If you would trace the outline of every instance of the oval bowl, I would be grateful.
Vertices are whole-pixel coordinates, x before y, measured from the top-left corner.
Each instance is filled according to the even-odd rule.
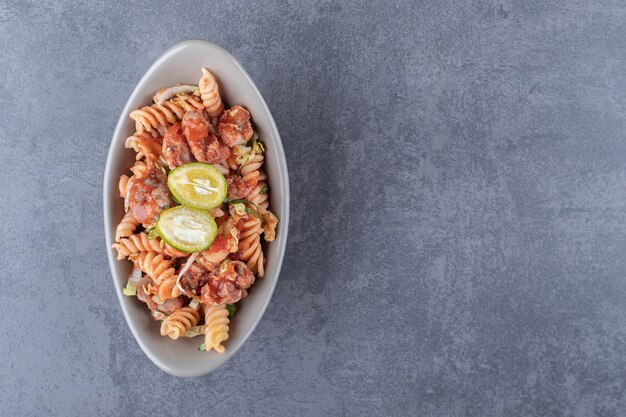
[[[286,245],[289,217],[289,187],[286,160],[278,131],[270,111],[255,84],[235,58],[219,46],[205,41],[189,40],[175,45],[158,58],[141,79],[132,93],[121,114],[111,142],[104,175],[103,194],[105,233],[109,263],[116,292],[124,315],[132,333],[145,354],[162,370],[176,376],[191,377],[209,373],[230,359],[255,329],[269,303],[278,279]],[[255,127],[266,147],[265,167],[270,188],[270,208],[280,219],[275,241],[265,246],[267,262],[265,277],[257,280],[251,288],[249,296],[238,304],[237,314],[231,321],[229,337],[224,355],[214,352],[198,352],[197,347],[202,342],[201,338],[182,338],[175,341],[159,335],[160,323],[152,319],[146,306],[135,298],[122,296],[122,291],[131,268],[130,262],[116,260],[116,253],[110,246],[114,241],[115,229],[124,214],[123,202],[118,193],[118,180],[120,175],[128,172],[134,161],[134,152],[124,147],[125,139],[134,132],[134,123],[128,116],[133,109],[149,104],[155,92],[161,87],[183,83],[197,84],[202,66],[209,68],[217,77],[220,82],[222,97],[227,105],[241,104],[250,110]]]

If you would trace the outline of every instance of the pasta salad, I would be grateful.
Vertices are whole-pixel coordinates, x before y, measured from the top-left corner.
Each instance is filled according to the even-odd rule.
[[[132,261],[133,268],[123,293],[145,303],[154,319],[161,321],[160,334],[172,338],[204,336],[204,340],[198,350],[223,353],[229,334],[230,319],[235,315],[237,303],[246,297],[255,280],[264,276],[266,262],[262,241],[270,242],[275,239],[278,219],[269,209],[267,176],[263,169],[265,147],[253,127],[249,111],[239,104],[225,109],[216,77],[206,68],[202,68],[198,85],[182,84],[163,88],[157,91],[151,104],[131,112],[129,117],[135,121],[135,132],[126,139],[125,146],[137,154],[129,173],[120,177],[119,192],[124,204],[125,214],[117,227],[113,247],[117,252],[117,259]]]

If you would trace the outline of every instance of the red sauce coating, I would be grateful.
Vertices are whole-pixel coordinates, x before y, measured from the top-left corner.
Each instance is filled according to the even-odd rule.
[[[248,110],[241,106],[236,105],[225,111],[219,120],[218,129],[219,136],[223,143],[231,147],[242,144],[250,139],[253,135],[253,131]]]
[[[193,155],[198,161],[206,163],[220,163],[226,160],[230,155],[230,149],[219,141],[216,137],[210,124],[199,111],[189,111],[184,116],[182,122],[186,139]]]
[[[148,169],[146,173],[143,177],[135,179],[128,185],[129,189],[128,194],[129,209],[132,213],[134,217],[144,225],[151,225],[156,221],[156,217],[164,210],[174,205],[167,184],[167,178],[165,174],[157,164],[148,159]]]
[[[250,184],[246,183],[240,175],[234,174],[228,174],[226,178],[228,186],[228,199],[233,200],[243,198],[247,196],[251,192],[253,188]]]
[[[183,127],[180,123],[176,123],[169,128],[166,132],[163,139],[162,152],[164,158],[168,164],[169,168],[173,169],[181,165],[195,161],[192,155],[190,147],[185,139]]]
[[[238,261],[225,261],[218,271],[212,273],[212,276],[208,283],[203,286],[201,290],[201,301],[210,304],[231,304],[240,300],[242,296],[242,290],[250,287],[254,282],[255,278],[252,272],[245,263]]]

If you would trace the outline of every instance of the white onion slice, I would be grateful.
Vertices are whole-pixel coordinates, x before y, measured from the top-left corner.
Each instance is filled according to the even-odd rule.
[[[135,267],[129,276],[127,280],[135,284],[137,284],[141,281],[142,277],[142,273],[141,269]]]
[[[183,294],[188,295],[185,290],[184,290],[180,284],[180,280],[181,278],[184,274],[190,268],[194,261],[197,256],[198,256],[199,252],[196,252],[191,255],[187,260],[185,264],[181,270],[180,271],[177,277],[176,285]]]
[[[153,99],[156,104],[162,105],[166,101],[172,98],[178,94],[183,94],[185,93],[192,94],[198,91],[198,86],[192,85],[178,85],[174,86],[162,88],[156,93]]]

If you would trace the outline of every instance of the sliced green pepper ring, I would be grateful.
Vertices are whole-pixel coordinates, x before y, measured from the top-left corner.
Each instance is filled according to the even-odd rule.
[[[227,182],[224,176],[214,167],[210,164],[200,163],[190,163],[178,167],[170,172],[168,176],[168,186],[175,200],[186,206],[207,210],[219,206],[223,202],[227,195]]]
[[[181,205],[169,209],[162,212],[155,228],[156,233],[170,245],[176,249],[188,253],[193,253],[201,251],[208,248],[213,242],[217,233],[217,226],[212,216],[206,211]]]

